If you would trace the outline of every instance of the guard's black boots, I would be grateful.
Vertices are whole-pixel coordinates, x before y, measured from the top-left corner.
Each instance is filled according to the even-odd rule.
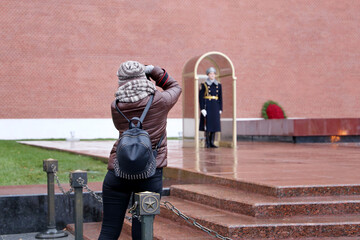
[[[215,145],[214,144],[215,136],[215,132],[210,132],[210,137],[209,135],[210,143],[210,147],[213,148],[219,148]]]
[[[206,148],[210,148],[211,146],[210,141],[211,143],[210,137],[210,133],[209,132],[205,132],[205,138],[206,142],[205,140],[205,146]]]

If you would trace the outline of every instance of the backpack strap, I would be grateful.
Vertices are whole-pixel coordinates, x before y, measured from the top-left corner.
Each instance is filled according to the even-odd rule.
[[[165,132],[161,137],[158,143],[155,148],[156,152],[160,146],[163,139],[165,135]]]
[[[150,97],[149,101],[148,101],[146,106],[139,120],[140,123],[141,121],[141,125],[143,121],[146,116],[147,113],[152,103],[154,95],[152,94]],[[132,122],[121,112],[121,111],[118,107],[117,105],[119,101],[119,99],[116,99],[115,106],[117,111],[130,123]],[[138,124],[138,128],[140,126],[139,122]]]
[[[150,98],[140,118],[140,122],[142,123],[145,118],[148,111],[153,101],[154,94],[153,96],[153,93],[150,97]]]
[[[165,132],[161,137],[154,150],[153,149],[153,154],[155,158],[157,157],[157,153],[163,139],[165,135]]]
[[[115,106],[117,111],[130,123],[130,121],[120,110],[117,105],[119,101],[119,99],[116,99]]]

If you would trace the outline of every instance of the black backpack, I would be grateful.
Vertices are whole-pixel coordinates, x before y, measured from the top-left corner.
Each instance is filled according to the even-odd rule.
[[[142,124],[153,100],[153,96],[152,94],[140,118],[134,117],[130,120],[121,112],[117,105],[118,101],[116,99],[115,105],[117,110],[129,123],[129,129],[123,132],[120,136],[116,151],[116,157],[114,166],[115,176],[131,180],[138,179],[145,179],[154,175],[156,170],[156,161],[157,151],[163,139],[164,135],[163,135],[153,151],[150,137],[147,131],[142,129]],[[133,123],[137,121],[136,125]]]

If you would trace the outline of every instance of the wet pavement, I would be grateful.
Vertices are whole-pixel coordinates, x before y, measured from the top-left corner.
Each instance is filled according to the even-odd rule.
[[[201,148],[197,150],[191,147],[183,147],[183,142],[180,140],[168,140],[168,167],[185,169],[216,176],[230,178],[236,180],[259,184],[263,184],[280,187],[282,186],[343,185],[360,185],[360,144],[356,143],[322,144],[299,144],[272,142],[238,142],[236,149],[228,148],[210,148],[212,149]],[[107,159],[109,153],[114,141],[80,141],[76,142],[56,141],[24,141],[21,143],[53,149],[61,150]]]

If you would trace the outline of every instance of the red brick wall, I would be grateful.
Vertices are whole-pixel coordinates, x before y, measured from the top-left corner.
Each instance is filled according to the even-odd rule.
[[[133,59],[149,64],[159,65],[167,69],[169,73],[181,82],[182,68],[191,57],[211,51],[222,51],[231,58],[236,68],[237,81],[237,117],[242,118],[260,117],[261,104],[270,99],[276,101],[283,106],[288,117],[360,117],[360,0],[230,0],[224,1],[214,0],[142,1],[54,0],[2,0],[0,7],[0,95],[1,99],[0,118],[110,118],[109,106],[117,86],[116,69],[122,61]],[[181,99],[171,112],[169,117],[180,118],[182,110]]]

